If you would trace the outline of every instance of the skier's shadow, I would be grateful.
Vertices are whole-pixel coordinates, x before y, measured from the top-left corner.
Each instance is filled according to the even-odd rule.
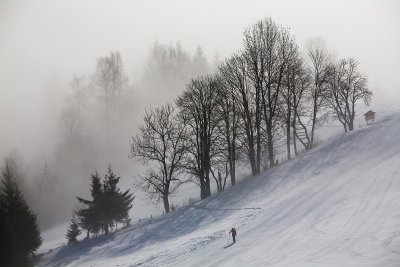
[[[232,247],[230,246],[234,245],[234,243],[232,243],[223,247],[225,248],[223,249],[227,248]]]

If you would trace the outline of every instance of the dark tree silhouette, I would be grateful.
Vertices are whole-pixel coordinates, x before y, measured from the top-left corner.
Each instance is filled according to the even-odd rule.
[[[75,214],[73,214],[73,216],[70,222],[69,227],[66,234],[66,237],[68,241],[68,245],[70,245],[77,244],[78,242],[77,237],[81,234],[81,230],[80,230],[78,221],[75,217]]]
[[[33,254],[38,249],[42,243],[42,239],[37,221],[36,215],[30,208],[26,202],[20,190],[16,181],[16,171],[10,158],[5,160],[5,165],[2,171],[2,177],[0,191],[0,248],[1,254],[0,258],[2,266],[26,266],[30,264],[29,256]]]
[[[87,237],[89,237],[89,232],[97,233],[102,229],[106,235],[109,233],[109,229],[117,225],[117,223],[125,222],[130,219],[128,213],[132,206],[134,198],[133,194],[129,192],[129,189],[123,192],[117,187],[120,177],[117,177],[109,165],[107,171],[102,183],[97,173],[92,176],[91,190],[92,200],[88,200],[78,197],[77,200],[85,206],[76,212],[80,219],[80,224],[83,229],[87,230]]]
[[[151,166],[146,175],[142,177],[138,185],[141,189],[148,193],[150,197],[158,201],[162,198],[166,214],[170,211],[169,199],[169,195],[175,192],[183,182],[178,177],[183,168],[182,162],[188,149],[188,140],[186,122],[184,118],[178,118],[174,111],[172,105],[168,104],[159,108],[147,110],[144,116],[144,124],[139,127],[139,134],[132,138],[131,147],[131,156],[139,158],[142,162]]]
[[[221,96],[218,91],[222,81],[216,76],[208,75],[197,79],[191,80],[183,94],[179,96],[176,103],[180,111],[181,116],[187,120],[190,139],[188,156],[185,163],[187,172],[197,178],[200,189],[201,200],[211,195],[210,178],[210,171],[213,154],[213,149],[215,144],[217,127],[221,119],[221,114],[217,111]]]

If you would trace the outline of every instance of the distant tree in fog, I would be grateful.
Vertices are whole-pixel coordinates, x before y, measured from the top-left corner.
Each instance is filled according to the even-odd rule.
[[[187,151],[188,147],[186,120],[183,118],[178,118],[172,105],[168,104],[159,108],[146,110],[143,123],[139,128],[139,133],[131,140],[131,156],[137,158],[150,167],[146,174],[140,178],[138,186],[144,191],[149,194],[151,198],[158,200],[162,199],[166,213],[170,212],[169,196],[175,192],[183,182],[178,177],[183,168],[182,162]]]
[[[208,62],[206,57],[203,52],[202,48],[199,46],[197,46],[196,51],[192,58],[191,71],[191,72],[195,77],[205,75],[211,72],[211,70]]]
[[[367,79],[359,70],[359,63],[353,58],[348,59],[343,59],[336,63],[332,63],[329,67],[328,74],[328,83],[327,90],[324,91],[324,95],[335,116],[344,127],[345,132],[354,130],[354,123],[356,103],[362,100],[368,106],[372,96],[372,91],[368,88]]]
[[[10,159],[6,159],[1,174],[2,175],[0,187],[0,261],[3,266],[28,266],[30,261],[29,257],[42,245],[42,239],[37,221],[36,215],[31,209],[25,200],[23,195],[20,190],[17,180],[17,171],[15,163]]]
[[[84,110],[87,105],[87,89],[85,85],[85,78],[81,77],[74,76],[71,82],[70,87],[70,92],[67,98],[66,105],[62,111],[61,120],[61,124],[62,128],[65,132],[66,138],[73,140],[77,139],[81,137],[82,129],[84,124],[83,117]]]
[[[73,216],[70,222],[69,227],[66,234],[66,237],[68,241],[68,245],[72,245],[78,243],[77,237],[81,234],[82,231],[80,230],[78,221],[75,216],[75,214],[73,214]]]
[[[122,59],[119,52],[111,52],[109,56],[103,57],[99,57],[97,60],[96,70],[93,76],[93,81],[96,86],[101,92],[101,96],[104,101],[107,115],[115,116],[117,104],[122,92],[128,81],[128,79],[124,72]]]
[[[153,83],[154,82],[161,84],[167,87],[175,86],[185,81],[188,77],[190,69],[190,63],[191,61],[189,53],[184,50],[179,42],[173,46],[172,44],[168,45],[162,44],[156,41],[153,45],[148,56],[143,79],[147,82]]]
[[[210,67],[207,59],[199,45],[193,55],[183,48],[179,42],[175,44],[163,44],[157,41],[156,41],[151,48],[147,59],[142,80],[142,89],[146,94],[150,94],[146,97],[152,98],[152,104],[157,104],[156,100],[167,99],[167,101],[172,101],[175,95],[181,93],[185,86],[192,78],[196,78],[200,75],[204,75],[210,72]]]

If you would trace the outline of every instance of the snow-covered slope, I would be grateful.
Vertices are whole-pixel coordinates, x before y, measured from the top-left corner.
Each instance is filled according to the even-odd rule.
[[[223,192],[164,216],[140,222],[116,233],[84,241],[74,246],[58,248],[42,256],[39,266],[192,266],[400,266],[400,115],[396,114],[384,118],[369,126],[330,140],[317,148],[255,177],[250,178]],[[238,228],[238,241],[226,249],[230,227]]]

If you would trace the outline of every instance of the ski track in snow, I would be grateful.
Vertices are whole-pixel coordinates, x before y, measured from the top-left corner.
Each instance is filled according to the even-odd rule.
[[[38,266],[203,266],[389,266],[400,266],[400,140],[400,114],[395,114],[386,117],[372,125],[332,139],[315,149],[255,177],[250,178],[223,192],[216,194],[205,200],[191,204],[167,215],[139,222],[118,232],[84,241],[74,246],[57,248],[41,256]],[[232,226],[238,229],[237,244],[226,247],[232,241],[227,234]]]

